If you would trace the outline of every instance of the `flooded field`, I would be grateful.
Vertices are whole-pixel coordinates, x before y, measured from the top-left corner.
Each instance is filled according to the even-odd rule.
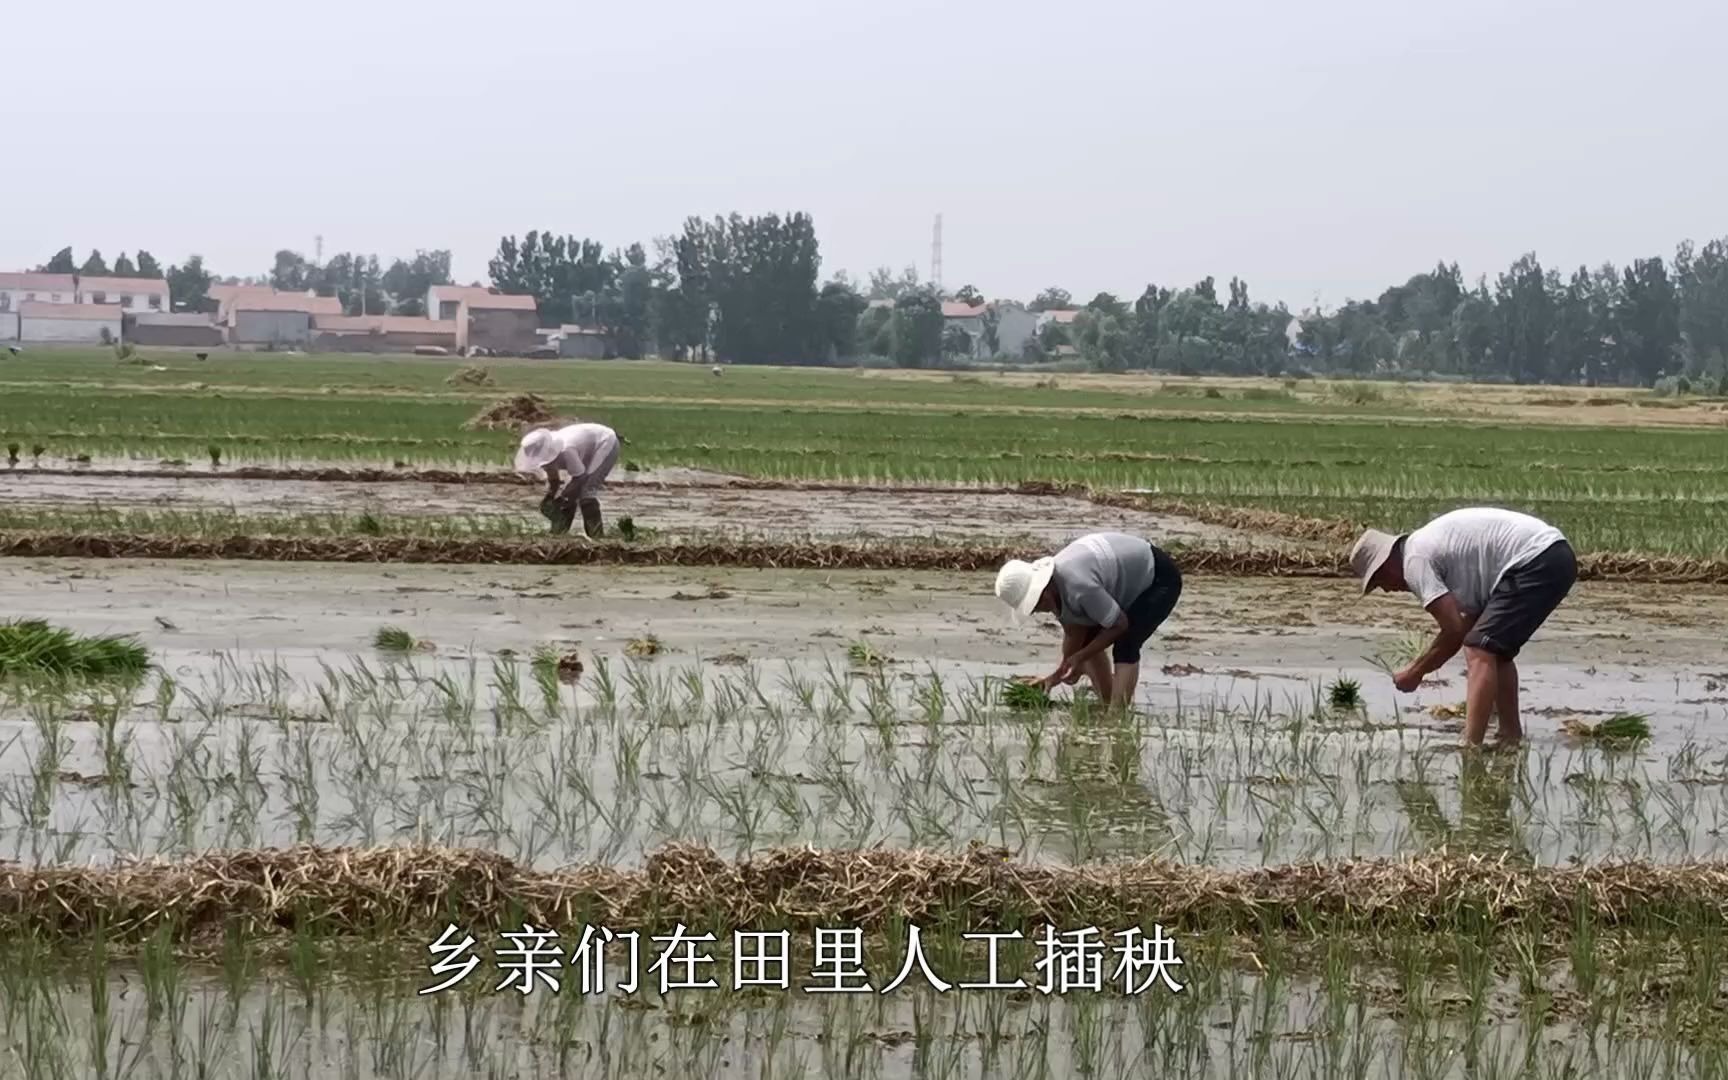
[[[1714,461],[1693,435],[1464,434],[1352,415],[1352,426],[1096,417],[1043,426],[915,410],[897,416],[728,405],[729,443],[703,432],[719,402],[628,405],[638,452],[607,484],[615,565],[554,565],[586,541],[547,540],[536,486],[466,470],[503,468],[511,436],[462,429],[478,402],[364,402],[392,433],[329,418],[336,402],[197,392],[158,417],[117,398],[83,426],[20,439],[19,464],[0,475],[0,611],[86,635],[129,634],[148,652],[146,673],[91,679],[0,679],[0,1077],[881,1077],[1646,1077],[1727,1074],[1728,587],[1651,583],[1719,580]],[[1401,695],[1388,674],[1423,646],[1433,624],[1408,597],[1366,599],[1338,572],[1336,547],[1360,518],[1398,527],[1447,500],[1507,500],[1560,511],[1589,573],[1519,659],[1526,741],[1491,753],[1461,752],[1462,662]],[[981,568],[1103,528],[1146,535],[1190,560],[1182,602],[1147,648],[1133,713],[1101,710],[1082,686],[1047,708],[1014,707],[1005,686],[1056,665],[1056,626],[1009,618]],[[1648,720],[1647,739],[1595,739],[1588,725],[1628,714]],[[270,438],[235,419],[256,397],[281,421]],[[1486,463],[1521,446],[1530,464],[1511,487]],[[851,452],[890,426],[900,434],[872,461]],[[858,978],[850,993],[822,992],[842,965]]]
[[[737,854],[763,844],[958,848],[976,840],[1063,862],[1151,852],[1221,866],[1451,849],[1515,850],[1542,863],[1612,855],[1675,859],[1718,851],[1728,750],[1728,674],[1720,670],[1723,598],[1706,592],[1592,585],[1565,607],[1522,666],[1531,745],[1519,755],[1460,759],[1455,748],[1462,680],[1439,678],[1413,696],[1397,696],[1375,662],[1421,626],[1392,601],[1361,601],[1347,583],[1199,579],[1148,655],[1137,715],[1113,720],[1086,707],[1022,714],[1000,705],[1001,680],[1054,664],[1053,630],[1003,618],[983,575],[647,571],[105,563],[19,560],[0,566],[0,604],[13,611],[66,611],[60,621],[83,633],[138,632],[162,667],[136,687],[72,696],[8,689],[1,721],[5,850],[31,862],[306,842],[479,844],[541,866],[586,860],[633,862],[664,841],[691,838]],[[1559,730],[1561,718],[1645,712],[1656,737],[1633,753],[1584,747]],[[579,654],[585,671],[572,683],[533,659],[542,648]],[[417,644],[400,656],[371,647],[380,627],[401,626]],[[1361,684],[1361,708],[1333,709],[1325,690],[1340,678]]]

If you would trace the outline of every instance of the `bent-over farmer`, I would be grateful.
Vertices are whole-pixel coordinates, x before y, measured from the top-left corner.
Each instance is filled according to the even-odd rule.
[[[1463,648],[1467,665],[1466,743],[1481,745],[1491,714],[1497,714],[1499,741],[1509,744],[1521,739],[1518,675],[1515,662],[1522,648],[1569,593],[1577,578],[1576,558],[1570,544],[1557,528],[1529,515],[1498,508],[1466,508],[1443,514],[1410,534],[1398,535],[1367,529],[1350,552],[1351,569],[1363,581],[1363,596],[1376,589],[1411,592],[1436,621],[1440,630],[1427,650],[1393,678],[1398,691],[1411,692]]]
[[[1080,537],[1056,554],[1028,562],[1013,559],[1000,569],[995,586],[997,597],[1022,617],[1037,613],[1053,613],[1064,629],[1060,664],[1049,677],[1031,682],[1047,690],[1059,685],[1071,685],[1085,674],[1102,701],[1113,707],[1131,706],[1137,683],[1142,646],[1173,611],[1182,591],[1181,571],[1165,552],[1141,537],[1102,531]]]
[[[598,497],[606,479],[618,461],[620,441],[615,431],[605,425],[590,422],[573,424],[557,429],[538,429],[523,436],[515,461],[518,473],[545,475],[548,487],[539,509],[550,521],[554,534],[567,534],[579,510],[586,535],[595,539],[603,533],[603,520]]]

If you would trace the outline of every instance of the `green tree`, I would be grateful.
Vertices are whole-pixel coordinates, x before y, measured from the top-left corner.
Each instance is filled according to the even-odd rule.
[[[821,339],[832,357],[838,359],[854,356],[858,352],[862,315],[868,307],[868,302],[844,280],[838,278],[822,286],[817,298],[817,314],[821,332]]]
[[[322,295],[330,295],[339,299],[346,315],[383,315],[391,309],[385,290],[382,270],[377,255],[361,255],[343,252],[334,256],[316,273],[315,286]]]
[[[1029,311],[1038,312],[1071,309],[1072,296],[1067,290],[1056,287],[1051,287],[1041,291],[1028,307]]]
[[[974,307],[985,305],[986,301],[982,294],[972,285],[968,284],[959,289],[953,296],[954,301]]]
[[[137,254],[136,271],[137,277],[151,279],[161,279],[165,276],[162,268],[152,254],[141,248]]]
[[[856,340],[859,348],[867,355],[889,357],[893,355],[892,317],[893,309],[886,306],[869,306],[858,317],[856,329]]]
[[[404,316],[424,316],[426,312],[426,297],[432,286],[451,284],[451,252],[440,249],[431,251],[417,251],[411,260],[396,258],[382,275],[382,287],[389,299],[391,313]]]
[[[1554,374],[1551,347],[1554,330],[1554,298],[1550,295],[1548,278],[1534,254],[1526,254],[1518,259],[1507,273],[1500,275],[1496,283],[1495,300],[1496,327],[1495,348],[1496,368],[1521,383],[1550,381]]]
[[[612,286],[620,266],[607,257],[599,241],[530,230],[519,243],[514,236],[502,237],[497,255],[488,263],[492,285],[504,294],[535,296],[543,327],[596,319],[598,298]],[[588,311],[577,311],[576,298],[587,298]]]
[[[91,253],[77,272],[82,276],[109,276],[110,270],[99,250],[92,249]]]
[[[37,268],[37,272],[59,274],[73,274],[77,272],[77,266],[75,262],[72,248],[68,246],[56,253],[48,262]]]
[[[896,301],[900,296],[920,288],[918,271],[914,265],[907,265],[898,277],[887,267],[880,267],[871,272],[868,287],[865,295],[867,300],[885,300]]]
[[[276,252],[268,279],[270,286],[282,291],[303,292],[316,287],[314,269],[302,254],[288,249],[283,249]]]
[[[1678,365],[1680,338],[1678,294],[1661,257],[1637,260],[1623,272],[1621,294],[1615,320],[1618,333],[1618,355],[1623,375],[1646,387]]]
[[[940,299],[932,288],[920,287],[901,296],[896,302],[892,316],[892,356],[897,365],[907,368],[920,368],[930,366],[940,357],[944,343],[944,324]]]
[[[113,276],[130,278],[137,276],[137,269],[129,257],[123,252],[116,258],[113,268]]]
[[[1720,377],[1728,373],[1728,238],[1708,242],[1696,251],[1690,241],[1681,245],[1675,260],[1675,274],[1680,300],[1679,325],[1687,369],[1694,374],[1706,374]]]
[[[213,278],[205,269],[201,255],[194,254],[189,257],[184,265],[170,266],[166,276],[172,300],[175,306],[189,312],[211,312],[215,305],[209,300],[208,292]]]
[[[1099,292],[1086,306],[1088,310],[1120,318],[1129,314],[1128,306],[1111,293],[1107,292]]]
[[[1580,267],[1562,287],[1556,280],[1553,334],[1553,364],[1550,375],[1558,381],[1569,382],[1580,380],[1593,384],[1601,365],[1603,338],[1595,313],[1594,280],[1587,268]]]

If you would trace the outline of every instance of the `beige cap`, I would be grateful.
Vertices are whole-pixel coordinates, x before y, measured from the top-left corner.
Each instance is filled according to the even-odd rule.
[[[1372,591],[1372,579],[1388,559],[1397,543],[1403,537],[1372,529],[1365,531],[1352,548],[1349,559],[1353,573],[1362,580],[1363,596]]]

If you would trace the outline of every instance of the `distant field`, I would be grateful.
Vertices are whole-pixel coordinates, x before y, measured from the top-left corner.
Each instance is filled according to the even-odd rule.
[[[214,446],[226,462],[306,462],[505,466],[514,440],[508,433],[470,432],[462,424],[483,404],[512,391],[540,392],[559,410],[609,422],[627,438],[626,463],[643,466],[686,466],[760,477],[864,482],[993,483],[1035,481],[1150,490],[1169,498],[1400,527],[1468,502],[1510,505],[1548,516],[1585,549],[1728,558],[1728,436],[1712,403],[1686,403],[1683,416],[1635,392],[1159,379],[1155,376],[1035,376],[734,367],[718,378],[695,364],[488,361],[496,387],[451,387],[445,382],[460,360],[220,355],[204,363],[180,352],[149,358],[169,371],[116,363],[110,354],[39,353],[11,360],[0,371],[0,441],[19,444],[24,469],[40,445],[45,465],[82,455],[206,463]],[[1661,426],[1634,426],[1619,416],[1631,412],[1660,417]],[[1581,421],[1594,407],[1617,417],[1595,426]]]

